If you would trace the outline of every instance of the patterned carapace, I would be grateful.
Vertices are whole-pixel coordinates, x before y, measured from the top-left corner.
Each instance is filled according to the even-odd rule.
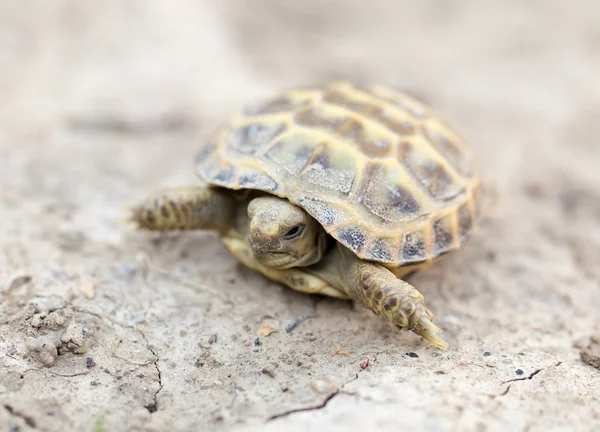
[[[473,227],[480,211],[481,187],[473,165],[473,156],[463,139],[428,106],[400,92],[380,86],[362,88],[347,82],[334,82],[322,88],[294,90],[246,108],[215,134],[210,145],[199,154],[196,161],[198,173],[207,183],[232,189],[257,189],[288,199],[308,212],[337,240],[362,258],[382,263],[390,268],[426,262],[459,247]]]

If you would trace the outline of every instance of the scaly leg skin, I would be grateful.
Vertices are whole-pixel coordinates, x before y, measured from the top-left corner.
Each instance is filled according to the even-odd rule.
[[[449,345],[437,334],[443,332],[433,322],[433,314],[423,306],[424,298],[413,286],[396,277],[393,273],[382,266],[372,262],[361,260],[351,252],[341,251],[341,255],[345,258],[339,260],[339,274],[343,285],[349,296],[361,302],[366,308],[402,329],[410,330],[421,336],[435,346],[443,350],[447,349]]]
[[[139,228],[154,231],[192,230],[200,229],[207,230],[214,230],[224,233],[232,226],[235,210],[235,203],[229,192],[210,187],[181,187],[159,190],[153,193],[138,205],[130,209],[129,221],[136,223]]]

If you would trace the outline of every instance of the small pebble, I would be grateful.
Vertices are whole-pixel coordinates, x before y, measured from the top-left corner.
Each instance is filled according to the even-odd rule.
[[[91,357],[87,357],[86,360],[86,366],[87,368],[91,368],[96,366],[96,364],[92,358]]]
[[[260,338],[257,337],[254,341],[254,345],[257,346],[263,345],[262,344],[262,343],[260,339]]]
[[[516,375],[520,376],[524,374],[523,370],[519,369],[518,369],[515,371]]]
[[[81,274],[79,280],[78,289],[86,298],[91,300],[95,298],[96,294],[97,283],[94,279],[89,276],[85,274]]]
[[[320,393],[329,393],[335,391],[337,387],[334,381],[330,377],[325,377],[325,378],[317,380],[311,383],[311,387],[315,392]]]
[[[406,353],[407,356],[413,358],[417,358],[419,357],[417,353],[411,352]]]
[[[276,374],[272,369],[268,367],[264,367],[261,372],[266,375],[270,376],[271,378],[275,378]]]
[[[98,386],[99,384],[99,382],[95,381],[91,381],[90,384],[92,386]]]
[[[491,352],[485,352],[484,351],[483,356],[489,357],[487,356],[491,356]]]
[[[360,368],[363,370],[367,368],[369,366],[370,362],[369,358],[367,357],[366,357],[361,361]]]

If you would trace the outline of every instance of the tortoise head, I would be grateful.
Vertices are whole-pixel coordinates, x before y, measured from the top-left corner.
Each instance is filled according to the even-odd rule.
[[[319,261],[322,257],[326,247],[327,240],[325,231],[320,224],[301,208],[292,204],[286,199],[268,196],[253,199],[248,206],[249,226],[249,239],[255,258],[263,265],[275,268],[287,268],[309,266]]]

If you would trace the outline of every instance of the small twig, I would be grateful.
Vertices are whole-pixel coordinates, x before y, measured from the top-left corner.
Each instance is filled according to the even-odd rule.
[[[305,320],[316,317],[316,315],[314,314],[305,314],[307,315],[302,315],[298,317],[287,325],[285,329],[288,334],[292,331]]]
[[[530,380],[536,375],[542,371],[544,369],[537,369],[528,376],[527,377],[517,378],[509,380],[502,382],[502,384],[505,384],[518,381]]]

